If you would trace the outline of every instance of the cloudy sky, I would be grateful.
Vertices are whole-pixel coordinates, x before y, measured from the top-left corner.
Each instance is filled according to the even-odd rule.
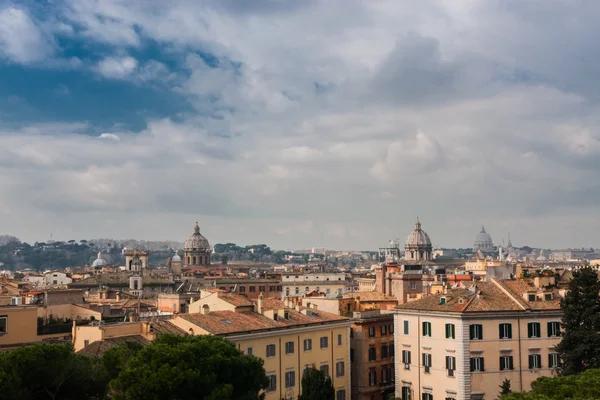
[[[562,0],[293,0],[85,0],[0,0],[0,231],[27,240],[94,238],[98,237],[185,240],[197,219],[210,242],[266,243],[276,248],[305,248],[315,246],[342,249],[374,249],[395,237],[406,238],[418,215],[436,246],[470,246],[483,223],[497,244],[510,232],[514,244],[549,247],[597,246],[600,234],[600,106],[599,1]]]

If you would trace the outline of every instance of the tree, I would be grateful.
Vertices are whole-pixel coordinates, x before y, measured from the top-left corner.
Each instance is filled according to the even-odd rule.
[[[564,330],[564,334],[557,348],[562,364],[559,370],[562,375],[576,374],[591,368],[600,368],[600,282],[596,273],[591,267],[586,267],[573,272],[573,278],[569,283],[568,292],[561,302],[561,308],[563,312],[562,326]]]
[[[512,392],[511,387],[511,383],[510,379],[504,379],[504,380],[500,386],[499,386],[501,390],[500,395],[501,396],[506,395]]]
[[[258,392],[267,387],[268,382],[262,360],[250,355],[245,355],[231,342],[222,338],[211,336],[185,336],[161,335],[150,344],[141,350],[127,362],[126,366],[110,384],[109,393],[113,399],[141,400],[164,399],[246,400],[253,400],[263,398]]]
[[[596,399],[600,398],[600,369],[590,369],[578,375],[573,375],[553,377],[542,377],[533,382],[531,392],[520,392],[512,393],[502,396],[501,400],[561,400],[565,399],[584,400]]]
[[[102,357],[102,364],[109,380],[115,379],[126,366],[130,359],[134,357],[143,347],[143,345],[137,342],[127,341],[120,346],[114,347],[105,352]]]
[[[325,373],[313,367],[314,368],[305,369],[302,381],[302,393],[298,398],[298,400],[334,400],[335,392],[330,378],[325,375]]]
[[[75,354],[71,345],[41,343],[30,346],[26,346],[4,353],[0,353],[0,389],[1,397],[9,399],[32,400],[56,399],[73,400],[84,398],[89,399],[102,399],[106,385],[105,375],[98,360]]]

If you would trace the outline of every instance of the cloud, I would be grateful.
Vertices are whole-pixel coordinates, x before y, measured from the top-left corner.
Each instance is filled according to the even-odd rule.
[[[0,8],[0,57],[4,56],[10,60],[17,63],[26,64],[34,63],[45,59],[54,53],[56,46],[52,37],[44,33],[24,9],[13,7]]]
[[[0,98],[0,189],[0,210],[10,210],[4,223],[17,234],[32,235],[21,222],[32,217],[48,232],[59,216],[87,235],[122,236],[179,238],[181,226],[200,218],[211,241],[266,242],[275,247],[294,248],[319,246],[369,249],[410,232],[417,215],[436,244],[447,246],[468,246],[482,223],[498,237],[508,230],[524,244],[552,246],[589,246],[597,241],[597,174],[600,169],[598,86],[594,66],[600,58],[594,39],[600,32],[595,20],[599,5],[567,2],[461,2],[442,0],[419,2],[333,0],[326,2],[148,1],[98,0],[84,1],[63,1],[45,15],[26,8],[3,8],[0,17],[17,12],[0,30],[0,42],[7,61],[70,71],[81,80],[53,82],[53,88],[68,87],[71,93],[58,101],[74,101],[78,86],[126,99],[127,112],[143,116],[145,125],[132,133],[120,127],[127,126],[121,113],[90,106],[91,121],[101,114],[106,122],[101,126],[79,119],[44,123],[17,119],[15,109],[39,107],[35,99],[19,94],[22,103]],[[158,113],[175,98],[187,106],[167,114]],[[117,221],[109,227],[103,221]]]

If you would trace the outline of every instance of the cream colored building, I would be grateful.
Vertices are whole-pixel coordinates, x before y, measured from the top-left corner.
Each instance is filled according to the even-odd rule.
[[[314,291],[321,293],[330,294],[336,293],[341,294],[351,290],[352,286],[351,283],[346,281],[345,277],[345,273],[327,273],[323,272],[317,273],[301,273],[287,272],[282,275],[281,282],[283,289],[283,294],[285,297],[302,295],[302,294]]]
[[[412,399],[430,400],[435,399],[459,400],[480,399],[497,399],[500,385],[504,379],[510,379],[513,391],[530,390],[532,382],[542,376],[551,376],[558,362],[558,357],[554,348],[560,339],[560,297],[555,289],[537,287],[524,281],[517,280],[493,281],[469,284],[402,305],[397,307],[394,321],[395,327],[396,397],[403,400]]]

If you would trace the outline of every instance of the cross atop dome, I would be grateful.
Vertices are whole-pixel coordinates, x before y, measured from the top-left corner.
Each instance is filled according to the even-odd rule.
[[[199,233],[200,232],[200,228],[198,223],[196,220],[196,223],[194,227],[194,231],[195,233]]]

